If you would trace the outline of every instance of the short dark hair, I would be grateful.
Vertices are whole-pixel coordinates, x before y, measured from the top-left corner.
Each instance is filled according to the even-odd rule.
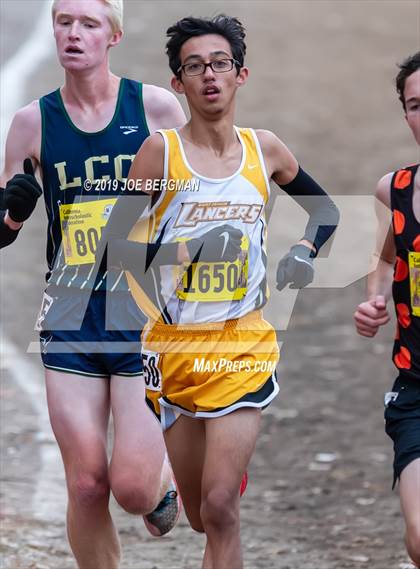
[[[420,50],[414,54],[408,57],[399,65],[400,70],[395,80],[397,93],[405,111],[406,111],[406,107],[404,95],[404,91],[405,85],[407,78],[415,72],[420,68]]]
[[[245,30],[242,24],[237,18],[220,14],[210,18],[203,18],[187,17],[180,20],[175,24],[167,29],[167,35],[169,39],[166,45],[166,50],[169,60],[169,65],[174,75],[179,75],[178,70],[181,66],[180,51],[183,44],[190,38],[210,34],[217,34],[223,37],[229,42],[232,52],[232,56],[238,63],[236,65],[238,72],[241,67],[243,67],[246,50],[246,45],[244,41],[245,35]]]

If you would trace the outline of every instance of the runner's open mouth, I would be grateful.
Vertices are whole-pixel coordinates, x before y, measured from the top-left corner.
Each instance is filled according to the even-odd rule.
[[[218,87],[214,86],[208,86],[203,90],[203,94],[205,95],[209,95],[216,94],[220,93],[220,89]]]
[[[76,47],[69,47],[64,51],[67,53],[75,53],[82,54],[83,52],[83,51]]]

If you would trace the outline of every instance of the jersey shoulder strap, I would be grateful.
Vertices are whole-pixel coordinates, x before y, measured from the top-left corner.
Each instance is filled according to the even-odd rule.
[[[242,141],[246,153],[246,157],[240,174],[245,178],[256,188],[263,198],[266,204],[270,195],[270,187],[265,165],[264,159],[260,144],[254,129],[248,128],[236,128],[237,132]]]
[[[188,167],[183,147],[178,133],[176,129],[161,129],[156,132],[159,132],[163,138],[165,146],[164,155],[164,179],[168,180],[172,179],[177,180],[188,180],[194,176]]]

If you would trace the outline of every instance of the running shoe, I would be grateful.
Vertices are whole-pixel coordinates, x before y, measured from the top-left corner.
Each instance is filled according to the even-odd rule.
[[[166,493],[154,511],[142,517],[146,527],[151,534],[156,537],[162,536],[168,533],[176,524],[182,509],[182,501],[177,489],[174,479],[173,478]]]

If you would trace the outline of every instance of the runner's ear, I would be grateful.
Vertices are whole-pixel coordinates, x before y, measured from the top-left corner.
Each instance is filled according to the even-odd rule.
[[[23,165],[24,173],[29,175],[33,176],[35,175],[33,166],[32,162],[30,158],[26,158],[23,163]]]

